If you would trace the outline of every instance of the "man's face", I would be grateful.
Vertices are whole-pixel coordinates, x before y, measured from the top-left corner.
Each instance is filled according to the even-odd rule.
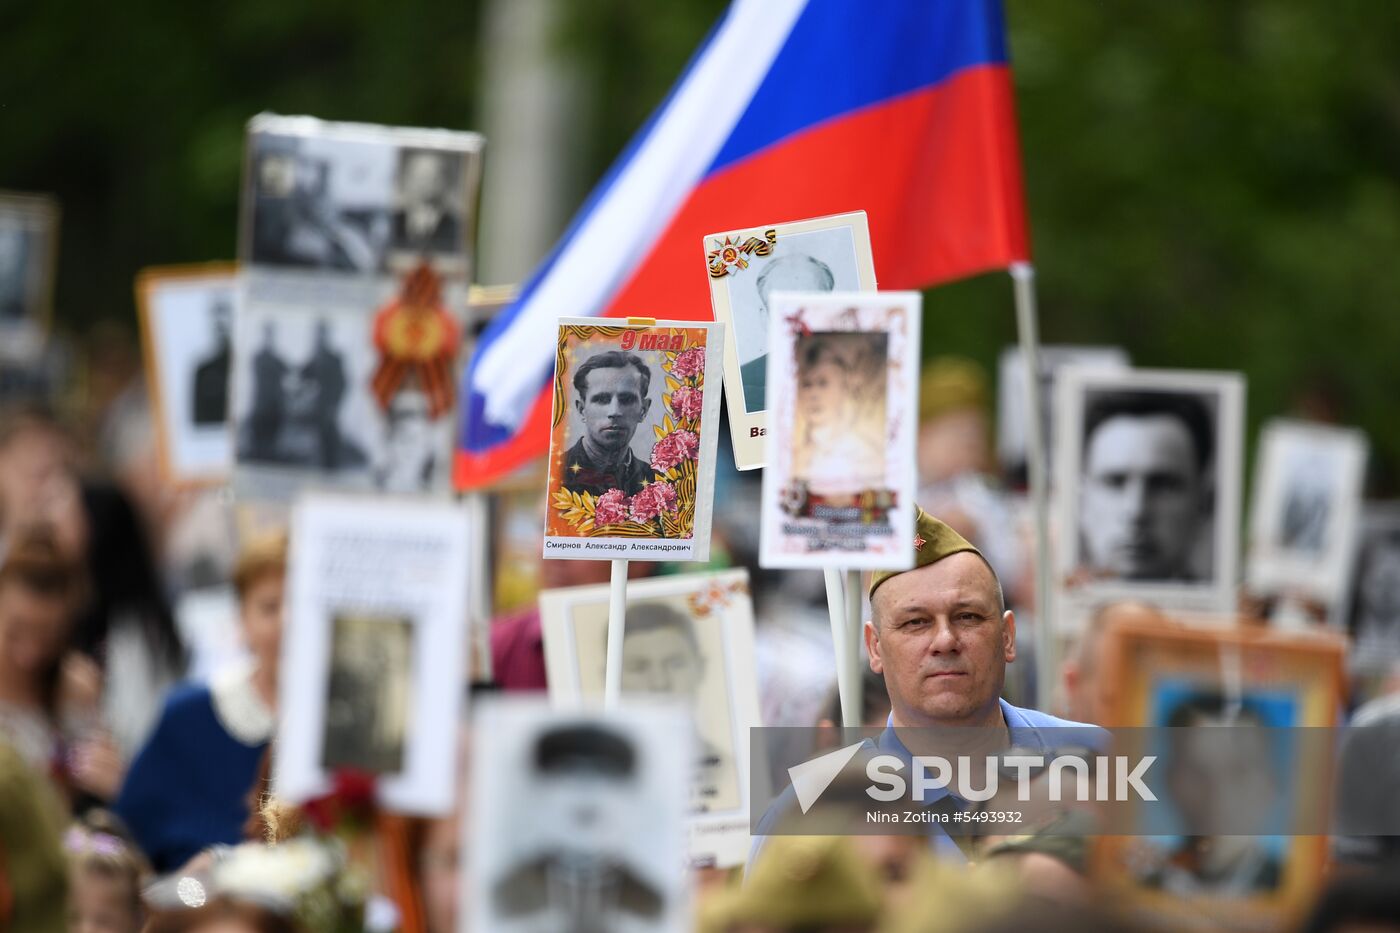
[[[658,628],[627,635],[624,639],[621,687],[625,693],[659,694],[692,698],[698,689],[703,673],[703,666],[695,648],[684,634],[672,628]]]
[[[793,259],[788,261],[776,261],[765,271],[763,288],[760,294],[761,304],[766,311],[769,307],[769,295],[775,292],[786,291],[810,292],[815,291],[829,291],[830,287],[820,269],[814,262]]]
[[[807,292],[831,290],[831,285],[818,267],[812,262],[795,258],[775,261],[765,272],[761,286],[758,290],[760,302],[760,319],[750,338],[761,342],[761,352],[754,355],[767,354],[768,316],[771,294],[780,291],[794,291]]]
[[[983,559],[967,551],[885,580],[872,599],[873,622],[865,629],[872,670],[884,675],[897,726],[983,724],[982,720],[995,706],[1004,683],[1005,665],[1015,659],[1013,614],[1001,612],[995,579]]]
[[[630,366],[594,369],[586,375],[584,397],[575,400],[576,407],[583,420],[587,435],[594,445],[609,452],[618,452],[628,446],[638,426],[649,410],[651,400],[643,397],[641,389],[641,374],[634,366]]]
[[[1165,415],[1112,416],[1099,425],[1086,445],[1079,525],[1085,550],[1083,558],[1088,568],[1122,578],[1138,580],[1172,579],[1187,573],[1189,556],[1204,509],[1205,483],[1198,467],[1193,439],[1185,425],[1176,417]]]
[[[61,653],[69,625],[69,608],[66,600],[36,592],[20,582],[12,581],[0,587],[0,652],[13,674],[37,675]]]

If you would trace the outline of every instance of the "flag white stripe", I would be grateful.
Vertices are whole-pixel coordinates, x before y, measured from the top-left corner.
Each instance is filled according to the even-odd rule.
[[[526,418],[551,364],[558,317],[598,315],[632,266],[666,227],[720,151],[769,70],[808,0],[738,0],[701,60],[697,62],[627,166],[581,225],[506,332],[483,350],[474,368],[471,389],[485,397],[484,416],[489,423],[515,428]],[[664,313],[664,309],[636,309],[640,314]],[[701,269],[697,245],[697,275]]]

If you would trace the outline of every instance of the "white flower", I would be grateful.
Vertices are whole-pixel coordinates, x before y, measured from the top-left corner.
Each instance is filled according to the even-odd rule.
[[[249,843],[236,847],[214,869],[214,880],[219,890],[233,894],[275,899],[291,902],[304,893],[328,883],[339,870],[339,860],[329,848],[311,839],[299,838],[271,846]]]

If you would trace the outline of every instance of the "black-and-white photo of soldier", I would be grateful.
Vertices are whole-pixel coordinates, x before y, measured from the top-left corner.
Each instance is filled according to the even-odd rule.
[[[652,367],[639,355],[619,350],[608,350],[587,358],[574,372],[572,382],[577,440],[565,453],[563,483],[565,489],[600,496],[615,487],[628,497],[639,492],[655,475],[648,460],[653,440],[649,431],[638,431],[652,410],[651,390],[654,381]]]
[[[534,796],[530,809],[557,823],[561,831],[553,844],[529,851],[506,868],[490,889],[494,913],[513,931],[545,933],[610,933],[628,922],[659,923],[666,908],[664,893],[612,840],[616,819],[633,805],[638,782],[638,752],[629,737],[602,724],[582,723],[555,727],[540,734],[534,745],[532,759]]]
[[[1197,551],[1209,538],[1215,521],[1212,477],[1216,445],[1214,412],[1199,394],[1184,391],[1130,390],[1095,390],[1086,398],[1083,419],[1081,473],[1079,480],[1078,524],[1080,564],[1096,578],[1143,582],[1199,581],[1204,562]]]

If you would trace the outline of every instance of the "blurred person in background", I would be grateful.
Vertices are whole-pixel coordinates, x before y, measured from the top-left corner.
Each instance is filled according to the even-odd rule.
[[[104,713],[120,748],[129,755],[149,730],[158,711],[161,694],[183,669],[183,652],[158,572],[148,530],[148,525],[119,486],[80,479],[75,469],[76,453],[67,431],[52,413],[40,406],[13,408],[0,416],[0,548],[7,538],[31,526],[45,528],[65,555],[86,565],[88,599],[74,607],[76,616],[70,635],[71,645],[95,661],[106,676],[103,695]],[[131,472],[153,474],[155,468],[148,466]]]
[[[506,691],[545,691],[547,683],[540,616],[537,601],[526,608],[493,620],[490,629],[493,680],[497,686]],[[541,590],[603,584],[610,580],[611,564],[605,560],[548,559],[541,562]],[[651,574],[652,563],[632,560],[628,566],[629,579],[639,579]]]
[[[52,777],[59,787],[74,794],[110,800],[121,781],[122,765],[113,743],[102,727],[100,717],[101,675],[90,659],[69,649],[74,609],[82,601],[85,582],[81,568],[61,551],[52,536],[37,528],[26,530],[9,542],[0,565],[0,734],[37,773]]]
[[[158,871],[172,871],[209,845],[238,843],[250,814],[248,797],[274,729],[287,554],[286,535],[278,533],[252,540],[241,552],[234,579],[239,601],[240,622],[252,662],[216,674],[210,684],[179,687],[169,697],[154,732],[135,759],[114,808]]]
[[[68,924],[69,933],[138,933],[145,920],[140,891],[148,880],[149,869],[134,842],[127,838],[110,815],[94,810],[82,821],[69,827],[63,842],[69,865]]]
[[[1100,606],[1085,622],[1084,628],[1061,663],[1062,710],[1066,718],[1102,726],[1124,725],[1114,721],[1114,697],[1106,670],[1108,635],[1117,626],[1140,623],[1166,626],[1173,623],[1152,605],[1131,601],[1117,601]]]

